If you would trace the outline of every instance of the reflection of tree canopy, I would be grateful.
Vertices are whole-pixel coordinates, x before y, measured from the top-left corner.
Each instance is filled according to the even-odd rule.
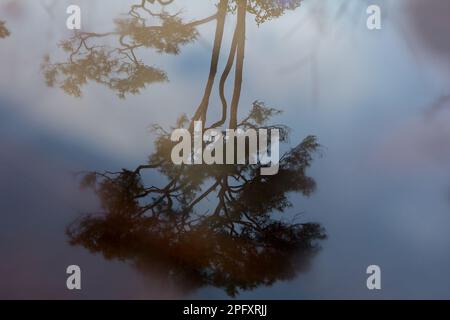
[[[9,36],[10,34],[9,30],[6,27],[5,22],[0,20],[0,38],[5,38]]]
[[[299,7],[303,0],[247,0],[247,11],[255,16],[255,21],[259,24],[263,23],[269,20],[280,17],[284,14],[286,10],[294,10]],[[232,0],[231,8],[237,7],[238,0]]]
[[[81,185],[94,189],[101,203],[101,211],[81,218],[68,227],[67,232],[73,245],[81,245],[108,258],[126,261],[146,272],[157,270],[164,273],[171,279],[178,279],[190,289],[210,285],[222,288],[231,296],[245,290],[291,278],[308,265],[308,260],[319,250],[318,241],[326,237],[320,225],[312,223],[299,223],[295,217],[289,220],[286,212],[292,205],[288,195],[296,192],[308,197],[315,189],[315,181],[305,174],[319,146],[315,137],[309,136],[281,157],[278,174],[271,176],[261,176],[260,165],[174,165],[171,160],[172,142],[168,131],[156,125],[155,150],[147,162],[133,170],[124,170],[117,172],[96,172],[85,174]],[[254,14],[258,24],[280,16],[286,11],[297,8],[301,0],[220,0],[215,14],[200,20],[184,22],[178,13],[172,14],[165,8],[174,0],[143,0],[140,4],[132,6],[126,18],[117,19],[115,32],[106,33],[80,32],[60,44],[69,55],[68,62],[53,64],[47,56],[43,66],[48,85],[61,87],[67,93],[80,97],[82,86],[91,81],[106,85],[124,99],[128,93],[137,94],[149,84],[167,80],[166,74],[158,68],[145,65],[138,57],[138,49],[150,49],[159,53],[178,54],[182,46],[197,39],[196,26],[214,21],[216,25],[209,72],[202,98],[191,119],[182,115],[175,126],[192,130],[194,121],[201,120],[205,128],[254,129],[279,129],[281,142],[287,142],[289,131],[284,125],[270,125],[270,119],[281,112],[255,100],[247,117],[238,122],[238,110],[242,85],[245,45],[246,13]],[[217,76],[226,16],[231,12],[237,15],[235,28],[226,63],[219,80],[218,91],[221,103],[221,116],[207,126],[209,103]],[[230,102],[226,99],[225,84],[234,66],[234,81]],[[117,42],[115,46],[95,43],[106,38],[113,38]],[[162,5],[160,12],[153,9],[156,4]],[[151,182],[148,177],[157,175]],[[149,20],[159,22],[149,24]]]
[[[129,261],[142,270],[165,270],[167,275],[188,284],[193,288],[210,285],[225,289],[229,295],[234,296],[241,290],[251,289],[261,285],[269,285],[278,280],[291,279],[300,271],[307,267],[309,259],[319,250],[317,241],[326,237],[319,224],[283,220],[275,217],[276,213],[282,213],[292,206],[287,193],[295,192],[308,196],[315,190],[315,182],[305,172],[312,162],[312,155],[318,147],[315,137],[310,136],[282,156],[278,174],[273,176],[260,176],[259,165],[192,165],[176,166],[171,162],[170,155],[173,144],[169,133],[158,127],[158,137],[155,143],[155,153],[151,155],[149,162],[131,171],[92,173],[86,174],[81,185],[93,188],[101,201],[102,211],[82,218],[67,229],[72,243],[84,246],[93,252],[101,252],[107,258]],[[267,125],[267,119],[278,111],[255,101],[249,116],[239,124],[238,128],[279,128],[284,142],[288,137],[287,127]],[[144,179],[147,170],[156,170],[169,181],[161,187],[150,184]],[[186,118],[182,116],[176,126],[190,126]]]
[[[196,40],[198,35],[196,27],[216,20],[217,28],[214,52],[219,52],[223,33],[223,27],[227,12],[237,12],[238,16],[245,17],[245,12],[253,13],[258,24],[280,16],[287,10],[293,10],[300,5],[301,0],[220,0],[217,6],[217,14],[196,21],[186,22],[176,13],[172,14],[168,12],[170,6],[175,0],[160,1],[142,0],[140,4],[132,6],[126,17],[115,20],[115,31],[105,33],[85,32],[77,32],[71,39],[61,42],[60,46],[69,54],[68,62],[52,63],[48,55],[44,61],[43,68],[47,83],[50,87],[57,86],[63,89],[66,93],[76,96],[81,96],[81,87],[91,81],[105,85],[116,92],[120,98],[124,98],[126,94],[137,94],[148,85],[168,80],[164,71],[152,66],[146,66],[142,59],[138,58],[137,50],[145,48],[152,49],[157,53],[174,54],[179,54],[181,47]],[[233,47],[236,52],[239,48],[235,40]],[[242,30],[242,18],[240,23],[236,28]],[[153,8],[156,4],[163,9]]]

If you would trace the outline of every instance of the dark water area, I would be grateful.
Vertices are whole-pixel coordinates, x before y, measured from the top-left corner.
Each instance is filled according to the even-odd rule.
[[[82,30],[78,33],[66,29],[66,1],[1,1],[0,10],[0,298],[123,299],[235,298],[239,299],[408,298],[418,299],[447,298],[450,292],[448,269],[450,265],[450,117],[448,16],[450,8],[445,0],[372,1],[382,7],[383,29],[372,31],[366,28],[366,1],[265,1],[247,0],[255,6],[243,6],[244,1],[173,1],[166,5],[128,1],[78,1],[82,10]],[[176,166],[170,160],[170,128],[192,128],[193,120],[203,120],[206,127],[223,129],[274,128],[281,130],[280,169],[276,176],[260,176],[258,167],[248,165]],[[73,264],[82,267],[82,291],[66,290],[66,267]],[[366,288],[366,267],[377,264],[382,270],[382,290],[371,291]]]

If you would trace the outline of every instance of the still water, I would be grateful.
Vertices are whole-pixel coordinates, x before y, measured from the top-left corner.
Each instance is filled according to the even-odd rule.
[[[331,298],[448,298],[450,293],[450,126],[450,43],[448,39],[450,6],[445,0],[361,1],[351,0],[221,1],[126,1],[80,0],[83,28],[77,33],[66,28],[68,1],[1,0],[0,7],[0,210],[0,298],[102,298],[107,299],[230,298],[312,299]],[[193,120],[201,120],[210,128],[278,128],[282,134],[280,171],[276,176],[261,177],[253,166],[175,166],[168,160],[171,144],[167,134],[174,128],[191,126]],[[74,263],[82,268],[82,291],[66,290],[66,267]],[[382,271],[382,291],[366,290],[366,267],[379,264]],[[367,30],[367,5],[378,4],[382,9],[382,30]]]

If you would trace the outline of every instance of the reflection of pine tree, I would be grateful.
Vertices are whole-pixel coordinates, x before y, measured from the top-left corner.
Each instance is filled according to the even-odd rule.
[[[67,231],[73,245],[82,245],[93,252],[100,252],[107,258],[129,261],[143,271],[164,271],[171,279],[176,278],[192,289],[208,285],[222,288],[233,297],[239,291],[272,284],[276,281],[290,279],[308,266],[309,261],[319,249],[318,241],[327,237],[319,224],[282,220],[279,216],[292,206],[287,194],[294,192],[309,196],[315,189],[315,181],[306,175],[306,170],[311,164],[313,154],[319,147],[314,136],[309,137],[281,157],[278,175],[264,176],[259,175],[260,165],[189,165],[177,166],[172,163],[170,156],[173,145],[169,133],[157,126],[159,135],[155,142],[156,152],[149,157],[149,162],[133,170],[123,170],[119,172],[95,172],[84,175],[82,186],[93,188],[101,201],[102,211],[88,215],[73,223]],[[276,111],[256,103],[248,116],[237,128],[280,128],[284,141],[289,137],[285,126],[273,126],[266,123]],[[156,170],[168,180],[163,186],[149,185],[144,177],[148,170]],[[177,125],[190,125],[186,117],[182,117]]]
[[[70,39],[63,41],[60,45],[69,55],[68,61],[61,63],[52,63],[50,57],[46,57],[43,67],[48,85],[61,87],[66,93],[76,96],[81,96],[81,87],[92,81],[102,84],[117,92],[118,96],[123,98],[128,94],[137,94],[148,85],[159,82],[167,81],[167,76],[164,71],[153,66],[146,66],[136,53],[140,49],[150,49],[162,54],[179,54],[181,47],[196,40],[198,36],[197,27],[215,20],[217,24],[212,61],[211,76],[217,72],[217,67],[224,29],[225,19],[228,12],[237,12],[238,16],[245,18],[245,13],[249,12],[255,16],[255,20],[259,23],[281,16],[287,10],[293,10],[300,5],[301,0],[219,0],[216,14],[196,21],[186,22],[177,13],[171,14],[167,8],[175,0],[142,0],[140,4],[134,5],[130,9],[126,18],[120,18],[115,21],[116,27],[113,31],[104,33],[88,32],[78,32]],[[240,19],[241,23],[236,26],[236,35],[229,58],[234,60],[236,53],[238,57],[237,66],[243,59],[243,45],[239,46],[237,41],[242,44],[243,40],[236,36],[244,34],[245,20]],[[212,78],[207,84],[204,98],[196,116],[203,117],[212,87]],[[158,11],[148,5],[161,5],[163,10]],[[117,44],[112,46],[102,39],[106,39]],[[232,102],[232,108],[235,109],[235,103]],[[230,73],[231,65],[226,73]],[[234,102],[238,100],[236,94]]]
[[[5,38],[9,36],[10,34],[9,30],[6,28],[6,24],[5,22],[0,20],[0,38]]]
[[[281,157],[278,175],[260,176],[260,165],[174,165],[170,157],[173,144],[169,132],[156,125],[155,151],[146,163],[134,169],[117,172],[93,172],[85,175],[81,185],[94,189],[101,203],[102,212],[88,215],[73,223],[67,230],[71,243],[84,246],[93,252],[101,252],[106,258],[128,261],[145,272],[156,270],[166,273],[171,279],[179,279],[191,289],[211,285],[222,288],[233,297],[240,290],[251,289],[261,285],[270,285],[276,281],[291,278],[308,265],[309,259],[319,250],[318,241],[326,237],[319,224],[282,220],[279,216],[292,206],[287,193],[299,193],[308,196],[315,190],[315,181],[305,174],[319,146],[315,137],[309,137]],[[106,86],[123,98],[130,94],[139,94],[147,85],[168,80],[166,73],[157,67],[145,65],[138,55],[144,48],[163,54],[178,54],[183,46],[196,40],[198,36],[197,26],[215,21],[216,25],[209,72],[202,98],[191,119],[182,115],[175,127],[192,129],[194,121],[200,120],[207,128],[280,129],[280,140],[286,143],[289,131],[286,126],[269,124],[270,119],[281,112],[255,100],[247,117],[238,122],[238,110],[242,86],[245,46],[246,14],[253,14],[258,24],[280,16],[287,10],[293,10],[299,6],[301,0],[219,0],[216,14],[200,20],[185,22],[176,14],[171,14],[167,8],[174,0],[143,0],[140,4],[132,6],[126,18],[116,19],[116,30],[106,33],[80,32],[60,45],[69,55],[68,62],[52,63],[48,56],[43,64],[47,85],[60,87],[68,94],[80,96],[82,87],[90,80]],[[231,13],[238,15],[227,60],[219,81],[218,89],[223,111],[217,119],[207,119],[210,101],[217,75],[226,18]],[[164,185],[149,184],[143,176],[149,171],[155,171],[168,182]],[[225,84],[234,66],[234,82],[229,105],[225,92]],[[106,45],[101,39],[116,40],[116,46]],[[156,11],[153,5],[162,6],[162,10]],[[208,127],[208,120],[214,120]]]

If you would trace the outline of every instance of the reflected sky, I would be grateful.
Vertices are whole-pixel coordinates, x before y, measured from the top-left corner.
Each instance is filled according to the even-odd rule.
[[[449,293],[450,205],[450,130],[447,124],[450,119],[448,29],[448,5],[445,0],[419,1],[370,1],[382,5],[384,18],[382,31],[369,31],[365,26],[365,1],[305,0],[298,9],[288,10],[280,17],[263,23],[250,14],[246,18],[246,42],[242,90],[237,118],[243,118],[257,99],[284,112],[274,120],[291,128],[289,142],[282,147],[285,153],[309,135],[317,136],[323,148],[322,157],[316,157],[306,172],[317,184],[315,192],[306,198],[294,193],[288,194],[292,207],[286,214],[301,212],[303,221],[317,223],[325,228],[328,239],[320,243],[322,249],[314,258],[308,271],[297,274],[296,278],[240,292],[237,298],[447,298]],[[193,116],[203,95],[210,68],[215,28],[211,23],[198,26],[197,40],[184,43],[178,54],[162,54],[147,48],[137,51],[144,64],[163,70],[168,79],[162,77],[121,98],[114,86],[89,80],[81,89],[82,97],[74,97],[59,89],[47,86],[42,64],[48,54],[54,62],[66,61],[68,54],[57,45],[74,34],[65,28],[65,1],[3,1],[0,6],[0,138],[3,151],[0,161],[2,223],[0,227],[0,298],[182,298],[227,298],[223,289],[207,285],[189,293],[157,272],[143,274],[127,263],[106,260],[99,254],[91,254],[81,246],[70,246],[65,231],[70,222],[98,209],[102,203],[88,190],[80,190],[75,172],[131,169],[143,163],[154,151],[155,134],[150,131],[152,123],[170,128],[182,113]],[[108,32],[115,29],[115,20],[123,16],[135,1],[78,1],[83,11],[83,31]],[[187,22],[213,15],[216,10],[214,1],[197,2],[176,0],[171,6]],[[83,290],[79,293],[65,291],[65,266],[78,263],[83,271]],[[372,263],[380,265],[383,272],[383,290],[375,293],[367,291],[365,268]],[[219,75],[225,66],[237,16],[230,14],[224,28],[223,52],[220,56]],[[220,119],[221,104],[216,81],[210,103],[209,116]],[[114,40],[102,39],[104,45],[115,46]],[[227,92],[232,93],[231,75]]]

